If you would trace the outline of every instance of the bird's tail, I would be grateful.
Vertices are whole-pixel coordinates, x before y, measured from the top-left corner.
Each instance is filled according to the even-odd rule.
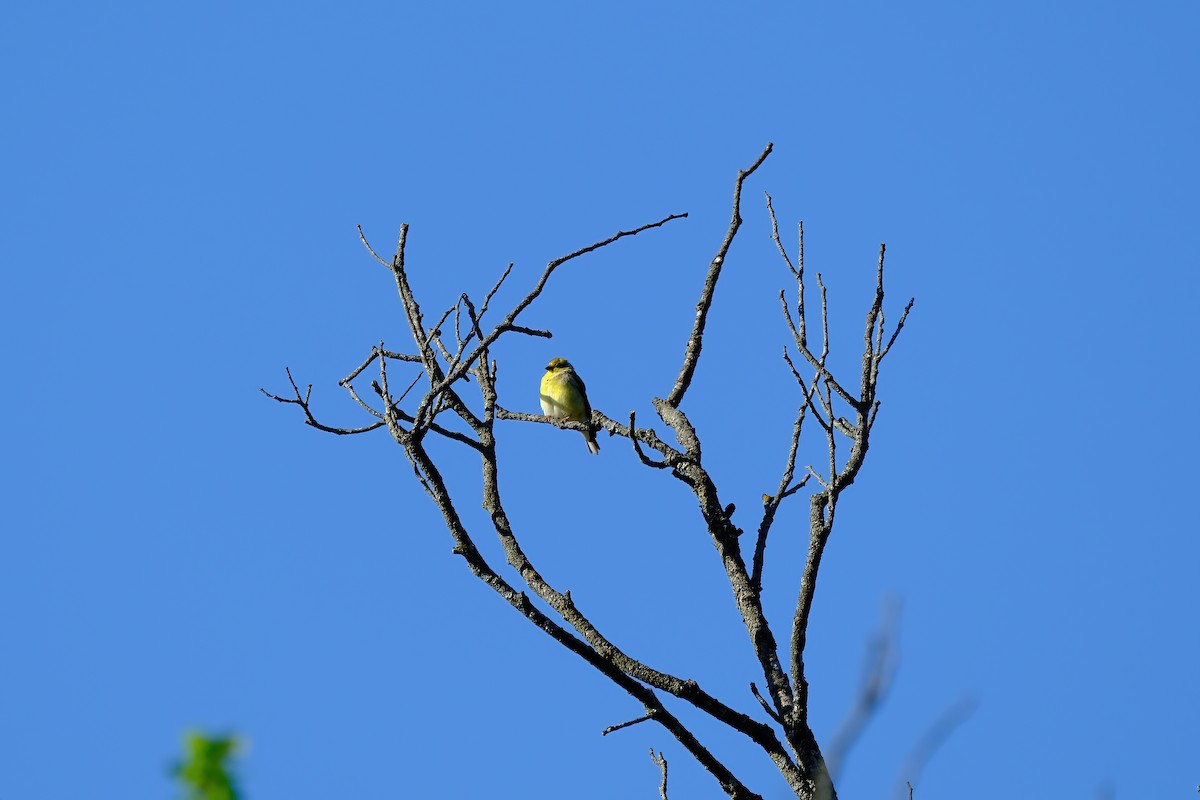
[[[599,452],[599,446],[596,437],[595,429],[589,429],[584,435],[590,453],[596,456]]]

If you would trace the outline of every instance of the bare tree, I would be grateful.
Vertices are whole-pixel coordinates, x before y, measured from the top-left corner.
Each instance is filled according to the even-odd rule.
[[[625,424],[594,410],[590,426],[629,441],[639,462],[650,469],[667,470],[695,495],[701,516],[717,552],[761,672],[762,691],[756,679],[748,684],[765,717],[760,720],[736,710],[692,680],[656,669],[623,650],[593,624],[570,596],[547,583],[522,547],[501,499],[494,431],[498,421],[543,424],[583,431],[590,424],[506,410],[500,403],[497,363],[490,350],[503,335],[550,337],[552,333],[520,325],[521,315],[538,299],[558,268],[571,260],[686,216],[678,213],[594,243],[549,262],[529,292],[496,323],[488,322],[491,302],[511,271],[511,264],[478,304],[465,293],[430,326],[410,285],[404,253],[408,226],[403,224],[391,261],[380,258],[362,237],[372,256],[392,273],[414,343],[412,352],[394,352],[379,345],[339,383],[373,420],[362,427],[338,428],[319,422],[310,408],[311,385],[302,392],[289,372],[293,395],[270,397],[299,407],[307,424],[333,434],[360,434],[384,427],[405,452],[418,482],[440,510],[455,546],[470,571],[532,623],[640,702],[645,714],[604,733],[649,720],[663,727],[713,776],[731,799],[760,798],[716,756],[663,702],[671,695],[741,734],[762,748],[798,798],[836,798],[832,779],[808,720],[809,686],[805,671],[806,634],[821,562],[843,492],[852,485],[866,457],[879,406],[876,393],[882,364],[912,308],[911,299],[888,336],[884,315],[884,246],[880,247],[874,295],[866,315],[861,368],[854,386],[829,368],[830,347],[825,284],[818,273],[819,318],[807,307],[802,223],[794,262],[781,241],[769,195],[766,199],[775,244],[795,283],[794,306],[781,290],[780,303],[798,358],[784,348],[783,358],[796,382],[798,401],[786,460],[775,494],[762,496],[762,514],[750,549],[743,547],[744,532],[731,519],[735,506],[724,501],[702,458],[700,435],[682,409],[702,354],[707,318],[726,257],[743,221],[740,212],[743,185],[773,150],[770,143],[749,168],[739,172],[734,186],[731,222],[705,276],[679,371],[666,398],[652,398],[652,406],[679,445],[668,444],[651,427],[638,427],[633,411]],[[798,585],[785,660],[761,602],[767,541],[782,502],[809,487],[809,547]],[[432,434],[476,451],[482,462],[482,502],[508,562],[524,586],[519,588],[499,573],[481,553],[428,446]],[[814,419],[827,447],[828,461],[820,467],[799,467],[797,452],[806,421]],[[394,361],[420,365],[418,379],[397,393],[389,383],[388,365]],[[354,383],[373,365],[376,374],[369,403]],[[463,396],[473,380],[480,397],[471,403]],[[654,757],[663,772],[662,796],[666,797],[666,762]],[[526,589],[544,601],[549,613],[529,599]]]

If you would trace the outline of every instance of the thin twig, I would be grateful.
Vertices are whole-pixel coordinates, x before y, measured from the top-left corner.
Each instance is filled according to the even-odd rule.
[[[661,800],[668,800],[668,763],[660,751],[657,755],[652,747],[650,749],[650,756],[653,762],[660,767],[661,772],[660,795]]]
[[[813,367],[817,368],[823,378],[831,382],[832,387],[846,403],[858,410],[859,402],[834,377],[826,366],[829,349],[827,290],[823,282],[823,277],[819,272],[817,276],[821,299],[822,337],[822,352],[819,357],[810,350],[807,343],[807,321],[804,300],[803,229],[801,223],[800,232],[800,265],[797,271],[797,318],[794,323],[786,303],[784,291],[780,291],[780,299],[785,319],[799,351]]]
[[[809,477],[815,478],[827,491],[831,488],[831,484],[826,481],[818,472],[816,472],[812,465],[807,465],[806,469]]]
[[[386,268],[391,268],[392,264],[384,260],[376,253],[368,242],[366,238],[361,225],[356,225],[361,241],[368,251],[375,259],[379,263]]]
[[[500,277],[491,289],[486,294],[479,313],[480,319],[485,315],[489,307],[491,300],[504,282],[513,268],[514,263],[510,262],[505,269]]]
[[[424,376],[424,373],[419,373],[409,385],[394,402],[394,405],[399,405],[407,395],[417,384]]]
[[[378,349],[372,348],[370,355],[357,367],[350,373],[339,381],[338,384],[344,386],[354,379],[372,363],[379,355]]]
[[[652,460],[647,456],[641,448],[635,425],[635,410],[630,410],[629,427],[630,433],[629,438],[636,455],[643,464],[650,467],[658,469],[663,469],[668,467],[669,463],[666,459],[659,461]]]
[[[348,383],[343,386],[355,401],[366,411],[380,420],[384,420],[384,414],[377,411],[363,400],[358,394],[353,384]],[[377,383],[373,381],[372,385],[377,387]]]
[[[799,277],[799,273],[787,254],[786,250],[781,241],[779,236],[777,219],[772,204],[772,199],[769,193],[764,191],[772,229],[772,237],[776,244],[780,254],[786,263],[793,276]]]
[[[451,313],[455,313],[458,310],[460,301],[467,296],[464,293],[455,304],[448,308],[443,314],[436,324],[429,330],[424,343],[426,346],[432,342],[436,336],[440,336],[442,323],[443,324]]]
[[[751,681],[749,687],[753,696],[757,699],[764,711],[772,719],[777,723],[783,724],[780,716],[773,710],[765,699],[761,694],[755,682]]]
[[[309,404],[312,387],[310,383],[305,394],[301,395],[300,391],[291,374],[290,369],[284,368],[295,394],[295,398],[286,398],[271,393],[260,387],[260,391],[266,396],[281,403],[298,405],[305,415],[305,423],[322,431],[339,435],[351,435],[369,432],[383,426],[382,421],[358,428],[341,428],[326,425],[318,421],[312,413]]]
[[[553,338],[552,333],[547,330],[530,328],[518,325],[509,325],[504,330],[534,337],[545,338]]]
[[[650,720],[654,718],[654,712],[650,712],[642,716],[619,724],[608,726],[602,731],[601,735],[605,736],[616,731]]]
[[[888,353],[903,328],[909,314],[915,303],[915,297],[910,298],[903,311],[901,317],[886,346],[881,349],[876,358],[881,361]]]

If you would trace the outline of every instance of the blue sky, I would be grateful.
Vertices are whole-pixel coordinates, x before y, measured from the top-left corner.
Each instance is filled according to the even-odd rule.
[[[407,221],[412,279],[427,309],[443,309],[463,290],[479,296],[515,261],[502,306],[519,298],[551,257],[674,212],[691,216],[564,267],[524,321],[556,333],[499,347],[502,404],[535,412],[537,378],[549,357],[567,355],[588,382],[593,406],[617,418],[670,390],[703,273],[728,224],[731,181],[772,140],[776,151],[746,185],[743,228],[726,264],[700,370],[687,404],[724,495],[746,510],[777,484],[796,396],[778,353],[787,337],[775,300],[789,276],[773,252],[761,192],[771,191],[788,242],[803,218],[808,265],[830,285],[834,360],[853,367],[879,242],[887,242],[892,320],[910,294],[918,303],[882,377],[882,409],[865,472],[842,501],[809,636],[813,727],[827,741],[851,702],[866,642],[888,596],[903,601],[901,669],[893,692],[846,765],[842,797],[887,796],[910,749],[944,708],[969,695],[979,707],[924,769],[917,798],[1186,797],[1200,781],[1200,668],[1194,480],[1195,244],[1200,10],[1191,2],[1016,3],[478,4],[25,4],[4,10],[0,47],[6,114],[0,218],[8,290],[0,295],[6,430],[0,561],[0,749],[6,798],[172,797],[166,771],[188,727],[245,733],[244,783],[250,799],[340,797],[656,797],[657,774],[646,749],[665,750],[674,798],[718,798],[718,787],[663,731],[644,724],[602,739],[599,730],[641,713],[630,699],[545,639],[467,573],[398,448],[385,436],[321,436],[256,389],[285,390],[288,365],[330,423],[361,424],[357,409],[335,384],[381,340],[399,349],[407,336],[389,274],[362,251],[355,224],[385,253]],[[499,427],[509,510],[539,568],[636,656],[693,678],[750,714],[753,659],[690,495],[609,438],[591,459],[577,434],[510,422]],[[780,516],[766,571],[768,613],[789,620],[806,533],[802,499]],[[785,796],[768,760],[703,725],[700,732],[757,792]],[[475,462],[447,449],[467,519],[480,524]],[[498,566],[503,560],[481,527],[477,537]]]

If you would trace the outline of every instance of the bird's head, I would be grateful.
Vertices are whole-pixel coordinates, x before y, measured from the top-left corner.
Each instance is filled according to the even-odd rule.
[[[560,357],[556,357],[550,361],[546,367],[547,372],[553,372],[563,370],[572,370],[573,368],[571,364],[564,358]]]

